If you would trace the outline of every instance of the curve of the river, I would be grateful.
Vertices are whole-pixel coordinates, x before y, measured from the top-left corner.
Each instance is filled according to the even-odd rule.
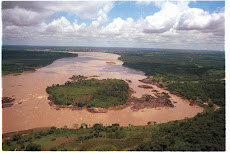
[[[70,128],[75,124],[87,123],[88,125],[92,125],[95,123],[103,123],[103,125],[110,125],[113,123],[118,123],[122,126],[135,125],[145,125],[150,121],[154,121],[158,123],[162,123],[174,120],[180,120],[186,118],[194,117],[198,113],[203,111],[203,108],[196,106],[190,106],[188,101],[170,93],[167,90],[161,89],[153,85],[153,89],[163,92],[167,92],[171,97],[170,99],[177,102],[174,108],[165,107],[153,108],[147,108],[136,111],[132,111],[130,107],[120,110],[110,110],[106,113],[89,113],[86,109],[80,110],[73,110],[66,108],[59,110],[54,109],[48,104],[49,100],[47,100],[48,95],[45,90],[47,86],[50,86],[57,83],[62,84],[69,80],[72,75],[80,75],[91,76],[95,75],[99,76],[98,79],[113,78],[126,80],[127,78],[133,82],[128,84],[136,92],[133,96],[140,98],[144,94],[149,94],[153,95],[153,93],[148,89],[139,88],[138,85],[144,85],[140,82],[138,80],[146,78],[143,72],[128,68],[122,66],[122,62],[118,60],[119,55],[111,54],[110,53],[78,52],[78,57],[58,59],[50,65],[36,70],[35,72],[26,72],[16,76],[14,75],[9,75],[2,77],[3,89],[2,88],[3,97],[8,97],[15,98],[14,105],[10,107],[2,108],[2,132],[4,133],[42,127],[52,127],[50,126],[62,127],[66,126]],[[117,64],[109,64],[110,60]]]

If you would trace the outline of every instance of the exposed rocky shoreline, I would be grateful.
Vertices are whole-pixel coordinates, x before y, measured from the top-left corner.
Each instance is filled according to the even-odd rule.
[[[15,100],[14,98],[6,97],[2,97],[2,108],[9,107],[10,107],[14,104],[12,102],[16,101]]]

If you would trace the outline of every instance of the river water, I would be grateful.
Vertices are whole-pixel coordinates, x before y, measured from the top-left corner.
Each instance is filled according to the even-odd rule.
[[[203,108],[196,106],[190,106],[188,100],[183,99],[175,95],[170,94],[168,91],[153,85],[153,89],[163,92],[169,93],[171,97],[170,99],[177,102],[174,108],[165,107],[153,108],[147,108],[136,111],[132,111],[130,107],[120,110],[110,110],[106,113],[89,113],[86,109],[80,110],[72,110],[68,108],[64,108],[60,110],[57,110],[53,108],[48,104],[49,100],[47,100],[48,95],[45,90],[47,86],[51,86],[53,84],[62,84],[67,81],[71,81],[69,78],[73,75],[80,75],[89,76],[98,75],[97,79],[115,78],[124,80],[128,79],[133,82],[128,85],[136,92],[132,95],[139,98],[144,94],[153,94],[150,89],[139,88],[138,86],[145,84],[137,81],[146,78],[143,72],[128,68],[122,66],[122,61],[117,60],[119,56],[111,53],[90,52],[78,52],[78,57],[64,58],[57,60],[50,65],[38,69],[34,72],[25,72],[20,75],[8,75],[2,77],[2,97],[8,97],[15,98],[14,105],[10,107],[6,107],[2,109],[2,123],[3,133],[4,133],[42,127],[50,127],[52,126],[73,128],[73,124],[87,123],[88,125],[92,125],[96,123],[103,123],[103,125],[110,125],[113,123],[118,123],[122,126],[135,125],[145,125],[150,121],[154,121],[158,123],[162,123],[174,120],[180,120],[186,118],[194,117],[198,113],[202,112]],[[115,62],[117,64],[106,63],[111,61]]]

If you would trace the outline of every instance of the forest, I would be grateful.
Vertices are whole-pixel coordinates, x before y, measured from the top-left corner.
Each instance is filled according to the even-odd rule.
[[[114,79],[110,79],[98,80],[92,79],[90,80],[80,80],[76,82],[72,82],[68,81],[63,85],[58,85],[60,84],[49,86],[51,87],[47,87],[46,91],[50,94],[49,99],[55,103],[53,104],[60,105],[72,105],[80,107],[97,107],[108,108],[112,106],[115,106],[125,104],[128,98],[129,87],[127,83],[123,80]]]
[[[8,74],[17,73],[21,73],[25,71],[34,71],[36,68],[45,66],[50,64],[56,60],[60,58],[68,57],[72,57],[79,56],[76,54],[60,52],[53,52],[39,51],[35,51],[17,50],[3,49],[2,52],[2,74],[3,76]]]
[[[122,65],[132,68],[140,70],[145,72],[145,75],[149,76],[153,76],[156,81],[164,82],[171,81],[189,81],[206,80],[207,78],[214,79],[220,79],[225,77],[225,52],[219,52],[215,51],[211,52],[200,52],[196,51],[192,52],[174,51],[158,51],[153,52],[138,52],[132,53],[134,52],[118,53],[122,56],[119,59],[125,63]]]

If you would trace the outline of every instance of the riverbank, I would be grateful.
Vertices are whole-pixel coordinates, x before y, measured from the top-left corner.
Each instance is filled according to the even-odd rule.
[[[222,119],[224,116],[224,109],[213,112],[210,112],[197,115],[194,118],[177,121],[172,121],[165,124],[158,124],[154,121],[149,122],[144,126],[136,126],[130,125],[126,127],[121,127],[118,123],[108,126],[101,124],[95,124],[90,126],[86,123],[73,125],[72,129],[69,129],[65,126],[61,128],[52,127],[48,128],[34,129],[6,134],[3,134],[3,151],[16,149],[22,151],[26,149],[32,143],[36,150],[53,151],[91,151],[95,150],[100,151],[225,151],[225,131],[223,127],[225,123]],[[187,144],[185,145],[177,145],[179,144]]]
[[[76,54],[62,52],[40,51],[35,51],[17,50],[13,50],[3,49],[2,52],[2,76],[10,74],[14,74],[15,75],[19,74],[23,72],[30,71],[34,71],[38,68],[46,66],[54,62],[55,60],[66,57],[75,57],[78,55]]]

